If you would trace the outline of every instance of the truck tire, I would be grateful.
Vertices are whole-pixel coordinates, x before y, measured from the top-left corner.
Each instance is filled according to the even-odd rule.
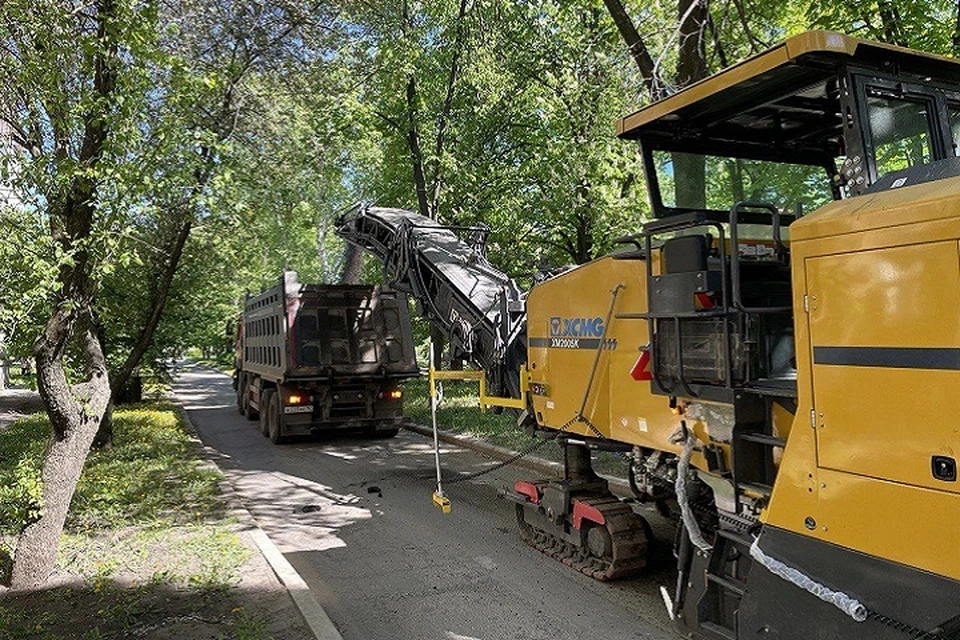
[[[259,430],[263,436],[267,437],[269,434],[269,427],[268,423],[270,411],[270,406],[273,396],[276,395],[276,390],[272,389],[265,389],[261,395],[261,401],[263,409],[261,410],[259,418]]]
[[[246,410],[245,414],[248,420],[255,421],[259,419],[260,415],[260,410],[252,406],[249,388],[250,384],[248,383],[245,395],[245,400]],[[263,407],[262,400],[263,395],[261,392],[258,404],[259,407]]]
[[[380,430],[376,430],[371,433],[371,436],[377,439],[389,439],[397,436],[400,430],[399,428],[390,428],[392,429]]]
[[[240,376],[237,387],[237,404],[240,415],[245,416],[247,411],[246,402],[247,391],[246,376],[240,373]]]
[[[281,398],[280,394],[274,393],[269,397],[269,404],[266,410],[268,413],[267,421],[268,427],[268,436],[273,444],[279,445],[284,444],[288,441],[288,437],[281,435],[280,431],[281,413]]]

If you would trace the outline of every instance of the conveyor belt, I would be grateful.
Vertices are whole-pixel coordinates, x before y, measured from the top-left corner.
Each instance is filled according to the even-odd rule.
[[[392,286],[413,296],[419,303],[426,318],[449,336],[452,357],[470,361],[486,372],[490,392],[520,398],[518,372],[526,357],[526,319],[524,295],[515,281],[491,265],[485,256],[486,227],[447,227],[434,220],[407,210],[361,206],[353,209],[339,220],[337,235],[369,252],[383,263],[385,279]]]

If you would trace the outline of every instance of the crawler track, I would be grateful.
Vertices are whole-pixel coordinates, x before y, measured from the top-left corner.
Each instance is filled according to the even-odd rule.
[[[610,538],[610,553],[600,557],[591,552],[586,544],[576,545],[530,525],[524,520],[524,507],[517,504],[517,516],[521,537],[530,546],[595,579],[602,581],[612,580],[636,575],[646,567],[650,531],[648,523],[627,505],[614,498],[594,498],[580,501],[595,507],[603,514],[605,522],[603,526]]]

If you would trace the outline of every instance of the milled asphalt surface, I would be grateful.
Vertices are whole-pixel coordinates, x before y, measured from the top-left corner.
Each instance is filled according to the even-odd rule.
[[[350,434],[274,447],[237,409],[229,377],[219,372],[193,367],[182,370],[174,386],[177,400],[184,405],[205,446],[236,489],[248,510],[310,587],[346,640],[619,640],[626,639],[675,640],[658,588],[662,584],[672,586],[668,540],[657,545],[662,558],[644,577],[613,583],[598,583],[533,550],[519,540],[512,505],[497,497],[497,489],[531,473],[510,467],[476,479],[445,487],[454,509],[447,515],[432,505],[433,479],[432,441],[406,430],[391,440],[373,440]],[[492,462],[464,449],[443,444],[442,461],[448,473],[476,471]]]

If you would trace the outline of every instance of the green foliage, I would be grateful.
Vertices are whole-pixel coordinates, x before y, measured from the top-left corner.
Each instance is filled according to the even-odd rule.
[[[0,327],[9,353],[27,356],[48,312],[59,266],[73,263],[81,248],[93,255],[97,310],[113,371],[124,361],[156,303],[159,282],[178,231],[193,226],[164,314],[141,367],[158,374],[191,346],[224,364],[231,359],[231,330],[246,292],[272,285],[284,269],[298,270],[301,281],[337,281],[344,247],[333,231],[336,215],[357,201],[418,209],[410,135],[416,132],[433,213],[446,223],[488,225],[490,261],[528,285],[538,268],[588,260],[612,249],[612,238],[636,232],[649,214],[641,168],[634,146],[614,137],[614,121],[650,100],[633,61],[601,0],[386,2],[319,3],[307,10],[285,1],[144,3],[121,0],[115,22],[117,92],[108,102],[96,98],[91,54],[103,45],[88,20],[95,3],[14,0],[5,4],[0,40],[12,54],[0,58],[0,114],[18,145],[0,145],[0,181],[15,197],[0,214]],[[826,28],[946,54],[956,51],[956,4],[945,0],[790,0],[782,3],[732,0],[710,3],[710,23],[702,34],[705,67],[712,73],[808,28]],[[678,0],[623,0],[664,82],[675,91],[679,48]],[[90,242],[66,251],[53,240],[47,208],[78,175],[97,181],[95,229]],[[110,124],[105,155],[94,170],[78,162],[84,114],[95,113]],[[791,198],[810,199],[809,185],[780,182]],[[379,281],[380,266],[367,262],[365,280]]]
[[[192,453],[197,447],[196,441],[186,432],[175,408],[168,405],[146,405],[132,408],[118,408],[115,414],[114,447],[91,453],[77,488],[67,526],[74,531],[90,530],[106,526],[114,527],[133,524],[154,524],[166,526],[170,524],[201,521],[220,506],[217,483],[220,476],[215,469],[200,464]]]
[[[838,3],[827,0],[810,0],[807,4],[806,15],[810,27],[832,29],[865,38],[947,55],[956,54],[953,38],[956,34],[957,3],[950,0],[855,0],[851,2]]]
[[[85,639],[128,637],[171,616],[223,611],[209,616],[234,638],[265,639],[269,619],[235,604],[242,598],[234,589],[252,550],[239,540],[233,520],[225,517],[219,493],[220,472],[200,462],[197,442],[187,433],[176,409],[168,404],[156,404],[116,409],[115,447],[91,454],[77,488],[66,533],[61,540],[58,568],[84,578],[87,584],[80,589],[60,588],[47,594],[48,601],[6,601],[0,609],[0,640],[76,638],[76,629],[83,629]],[[45,416],[39,414],[16,422],[0,434],[0,519],[0,573],[8,569],[10,537],[27,522],[39,464],[49,432]]]
[[[478,385],[474,382],[448,382],[443,383],[443,401],[437,411],[439,428],[479,438],[497,445],[513,449],[521,449],[531,444],[535,440],[516,427],[515,418],[508,412],[497,414],[491,411],[483,412],[479,411]],[[414,422],[421,425],[431,425],[431,417],[428,387],[426,379],[415,379],[404,384],[404,413]]]
[[[43,415],[38,414],[19,421],[10,427],[0,432],[0,451],[4,451],[0,462],[0,535],[18,534],[22,528],[35,521],[40,517],[42,508],[42,492],[40,465],[49,435],[49,424]]]
[[[132,525],[168,526],[179,523],[202,522],[219,508],[217,471],[199,464],[194,455],[196,444],[185,430],[175,409],[167,404],[118,409],[115,414],[115,447],[95,452],[89,457],[72,502],[67,528],[74,532]],[[41,503],[40,466],[50,428],[45,416],[39,414],[19,421],[0,433],[0,450],[5,451],[0,466],[0,534],[14,535],[38,516]]]

